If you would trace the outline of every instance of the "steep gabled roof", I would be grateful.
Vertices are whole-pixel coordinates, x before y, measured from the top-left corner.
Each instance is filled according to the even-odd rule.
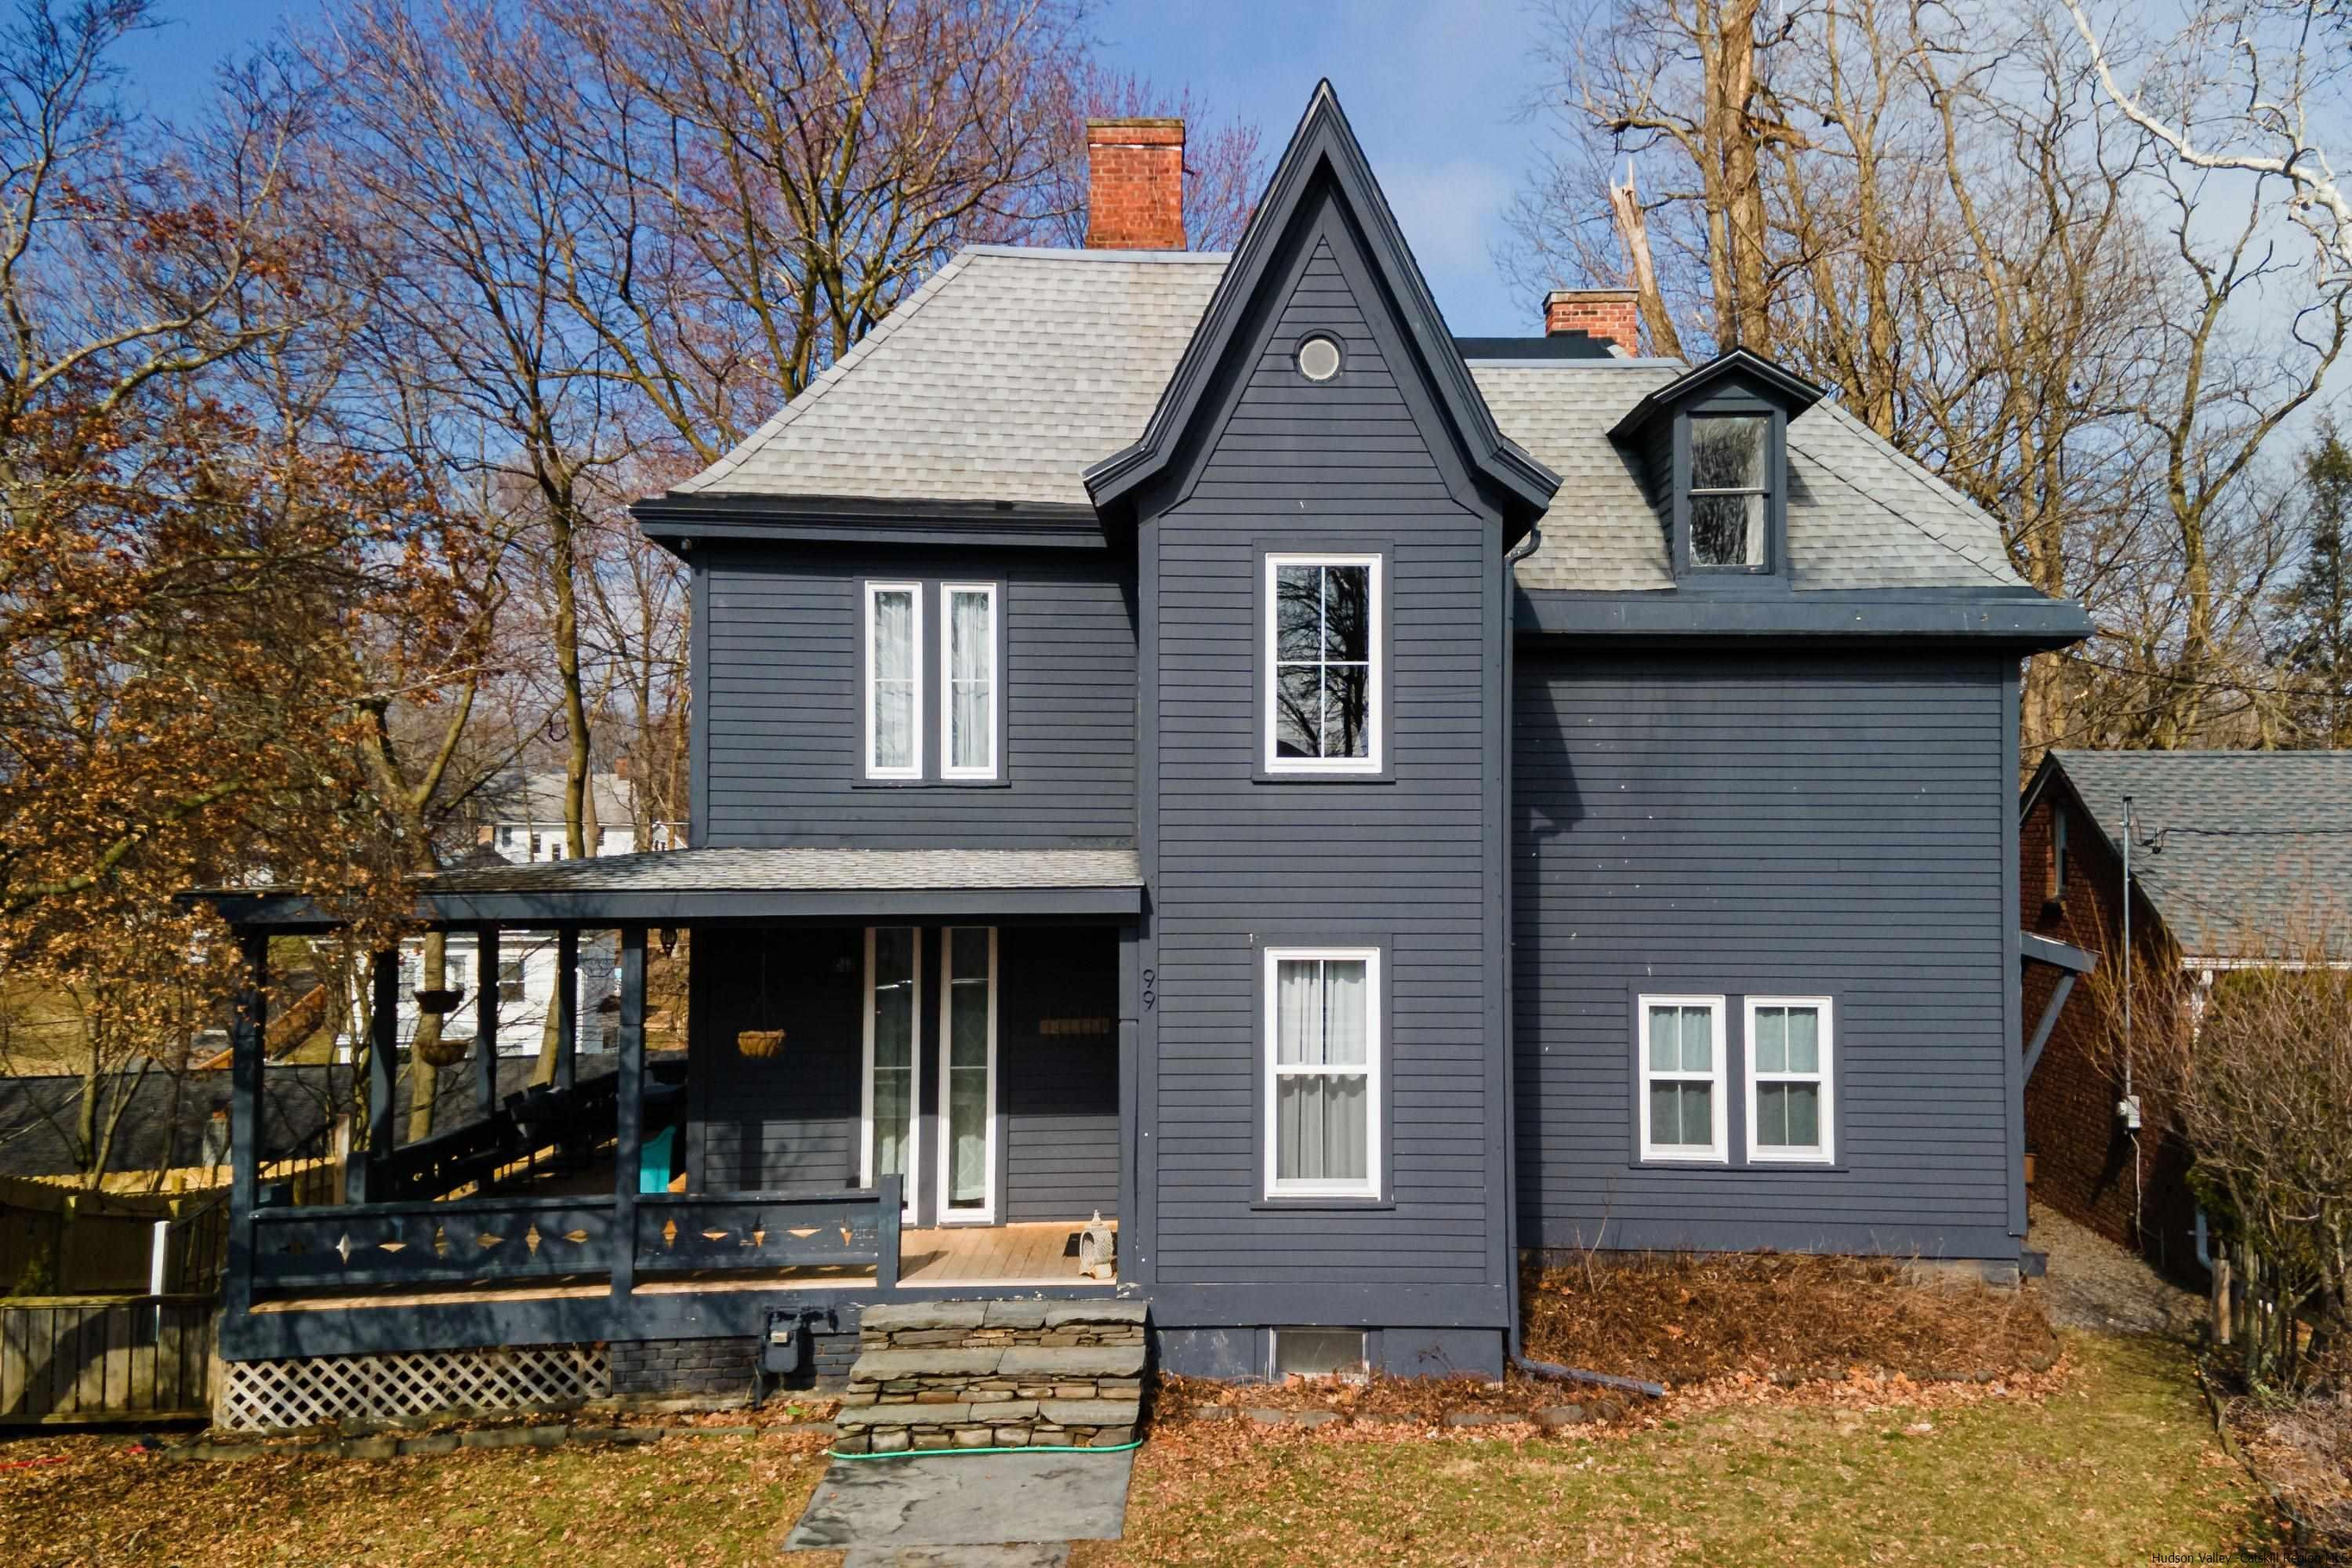
[[[729,497],[841,498],[1087,507],[1083,469],[1136,438],[1178,363],[1226,265],[1224,255],[974,247],[960,253],[773,418],[718,461],[669,492],[676,501]]]
[[[1425,373],[1472,471],[1523,520],[1549,505],[1560,479],[1500,430],[1462,358],[1328,80],[1319,81],[1227,268],[1139,440],[1088,468],[1085,480],[1093,502],[1108,515],[1118,510],[1171,462],[1177,443],[1197,415],[1213,373],[1229,351],[1281,249],[1295,216],[1328,180],[1368,240],[1368,260],[1393,302],[1396,318]]]
[[[2136,826],[2132,876],[2187,957],[2231,959],[2247,948],[2296,947],[2324,926],[2340,957],[2352,952],[2352,752],[2109,752],[2068,750],[2050,752],[2025,798],[2029,809],[2058,773],[2119,858],[2126,828],[2125,796],[2130,796]]]

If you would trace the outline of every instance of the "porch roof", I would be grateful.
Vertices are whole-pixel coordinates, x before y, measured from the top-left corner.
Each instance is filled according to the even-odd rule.
[[[919,920],[993,917],[1072,918],[1131,916],[1140,911],[1143,882],[1139,855],[1132,849],[896,849],[705,847],[526,864],[467,867],[419,878],[418,918],[433,924],[575,925],[678,924],[718,920]],[[300,891],[280,889],[217,889],[202,892],[233,925],[331,927],[339,922],[332,908]]]

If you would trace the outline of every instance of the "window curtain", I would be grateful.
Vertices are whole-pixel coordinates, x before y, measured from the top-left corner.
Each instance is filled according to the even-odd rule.
[[[992,764],[992,700],[994,643],[991,596],[975,592],[952,595],[950,607],[950,766],[985,769]]]
[[[949,1112],[950,1205],[961,1208],[986,1208],[989,1068],[987,1045],[990,1008],[989,932],[985,928],[952,928],[948,934],[950,963]]]
[[[1369,1067],[1369,984],[1363,961],[1281,961],[1276,966],[1276,1175],[1283,1181],[1361,1181],[1367,1176],[1369,1161],[1369,1076],[1368,1072],[1281,1071],[1285,1068]]]
[[[874,1174],[906,1174],[912,1118],[915,1013],[914,981],[915,931],[910,928],[880,928],[874,931],[873,1066]]]
[[[914,760],[915,704],[914,632],[915,595],[903,590],[876,593],[873,604],[873,646],[868,652],[873,683],[873,753],[875,765],[890,768],[909,767]]]

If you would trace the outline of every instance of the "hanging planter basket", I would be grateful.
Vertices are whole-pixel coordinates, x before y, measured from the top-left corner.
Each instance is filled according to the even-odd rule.
[[[455,1010],[462,1001],[465,994],[462,990],[451,988],[416,989],[413,994],[420,1011],[428,1016],[445,1016]]]
[[[736,1037],[737,1047],[740,1056],[748,1058],[761,1059],[772,1058],[780,1052],[785,1037],[785,1031],[780,1029],[739,1031]]]
[[[436,1068],[453,1066],[465,1058],[472,1043],[469,1039],[438,1036],[417,1041],[413,1047],[415,1054],[424,1062]]]

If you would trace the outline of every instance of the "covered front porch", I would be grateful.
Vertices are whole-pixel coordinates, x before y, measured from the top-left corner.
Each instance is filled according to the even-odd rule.
[[[240,1007],[233,1037],[232,1234],[221,1348],[228,1360],[378,1351],[758,1334],[779,1309],[822,1314],[873,1300],[1007,1291],[1079,1296],[1117,1290],[1105,1258],[1126,1201],[1139,884],[1131,852],[701,850],[452,872],[428,881],[419,922],[471,936],[488,977],[505,932],[562,931],[553,1083],[500,1091],[499,985],[478,985],[443,1022],[463,1056],[439,1072],[471,1079],[457,1121],[405,1142],[395,1110],[409,1062],[397,953],[376,958],[362,1125],[343,1168],[344,1202],[306,1205],[259,1180],[258,1116],[268,936],[331,924],[306,901],[274,894],[218,894],[257,984]],[[608,942],[617,952],[614,1026],[583,1032],[571,980],[582,949]],[[648,966],[684,964],[686,1027],[647,1047]]]

